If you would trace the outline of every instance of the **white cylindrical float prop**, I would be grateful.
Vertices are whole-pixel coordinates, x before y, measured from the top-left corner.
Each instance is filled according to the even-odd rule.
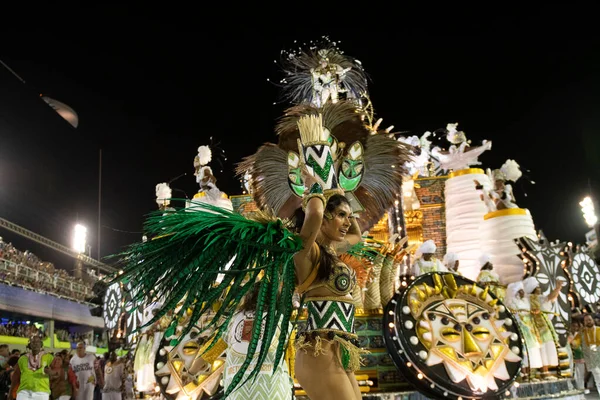
[[[459,260],[459,272],[469,279],[476,280],[480,269],[479,260],[481,253],[480,243],[481,233],[481,224],[488,211],[478,192],[474,181],[478,181],[487,191],[492,187],[489,178],[481,168],[470,168],[450,173],[445,185],[446,226],[447,234],[447,252],[452,252],[458,254]]]
[[[508,284],[513,282],[522,280],[524,275],[524,266],[523,262],[519,256],[520,250],[514,240],[521,237],[528,237],[533,240],[537,240],[537,236],[534,224],[529,210],[518,208],[500,210],[486,214],[481,225],[481,250],[492,255],[492,262],[494,266],[494,271],[498,273],[502,284]]]

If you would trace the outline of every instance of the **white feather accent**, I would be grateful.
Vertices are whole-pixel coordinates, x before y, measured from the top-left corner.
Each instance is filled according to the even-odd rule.
[[[519,164],[513,160],[509,159],[503,165],[500,169],[503,174],[505,175],[507,180],[515,182],[519,179],[522,175]]]
[[[212,154],[211,150],[209,146],[200,146],[198,149],[198,156],[200,164],[201,166],[206,165],[211,162],[212,158]]]
[[[171,202],[166,199],[170,199],[172,195],[172,191],[168,184],[166,183],[160,183],[156,185],[156,201],[159,206],[161,206],[166,203],[167,205]],[[164,201],[167,200],[166,202]]]

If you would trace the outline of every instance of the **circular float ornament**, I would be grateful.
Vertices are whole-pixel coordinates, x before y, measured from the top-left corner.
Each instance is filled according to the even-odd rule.
[[[600,272],[596,263],[588,254],[580,250],[573,255],[571,266],[571,273],[575,290],[585,304],[596,304],[600,299]]]
[[[222,339],[216,342],[210,350],[204,352],[206,347],[210,344],[210,338],[198,334],[198,330],[194,329],[189,333],[177,344],[176,341],[177,335],[168,329],[163,337],[155,357],[154,369],[156,382],[163,396],[168,400],[174,400],[181,397],[191,400],[205,400],[222,398],[223,388],[221,384],[225,361],[224,356],[226,345]]]
[[[504,396],[520,372],[522,360],[522,339],[515,318],[488,289],[478,286],[475,282],[451,273],[429,273],[420,276],[404,290],[396,293],[384,312],[385,320],[384,337],[388,351],[398,368],[417,389],[432,398],[465,399],[498,398]]]
[[[123,310],[123,299],[122,294],[121,287],[120,283],[114,283],[108,287],[104,297],[103,306],[103,315],[104,321],[106,328],[111,329],[115,328],[117,325],[120,317]]]

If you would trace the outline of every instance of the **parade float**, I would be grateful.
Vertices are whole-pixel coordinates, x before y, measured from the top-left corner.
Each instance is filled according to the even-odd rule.
[[[364,213],[365,192],[354,192],[364,174],[369,174],[369,139],[345,133],[341,127],[332,131],[330,142],[340,176],[339,181],[359,218],[366,245],[360,254],[344,254],[340,258],[356,272],[358,285],[352,294],[355,303],[354,328],[361,348],[368,350],[355,377],[365,398],[378,399],[406,398],[467,399],[528,397],[582,399],[584,393],[573,388],[570,350],[566,340],[573,307],[595,304],[600,298],[600,276],[597,265],[582,247],[547,240],[541,231],[536,231],[531,214],[517,205],[509,183],[521,178],[518,164],[511,159],[497,170],[479,168],[479,155],[492,149],[490,140],[473,147],[456,124],[419,136],[405,137],[393,132],[393,127],[381,130],[365,85],[359,93],[344,85],[345,74],[350,71],[321,58],[303,81],[302,90],[317,109],[326,108],[342,99],[351,99],[364,116],[362,129],[405,143],[412,153],[411,161],[402,166],[407,170],[401,190],[390,194],[385,211],[379,214]],[[152,391],[170,400],[219,398],[226,345],[222,340],[211,341],[212,330],[200,329],[211,319],[209,314],[179,341],[180,325],[166,322],[153,325],[161,334],[151,352],[154,383]],[[239,164],[238,172],[243,193],[229,197],[217,189],[214,176],[208,166],[211,149],[200,147],[194,165],[201,189],[193,200],[205,201],[243,215],[261,212],[267,204],[265,198],[284,188],[298,194],[304,191],[296,142],[284,117],[277,126],[280,143],[262,148],[276,154],[280,163],[287,166],[287,176],[271,184],[272,193],[257,193],[253,183],[267,174],[255,160]],[[521,284],[527,277],[537,281],[527,299],[544,299],[541,322],[551,330],[558,361],[539,380],[527,357],[533,353],[523,333],[520,310],[510,308],[505,297],[507,284]],[[436,243],[435,257],[441,259],[448,253],[454,253],[459,261],[458,272],[436,271],[416,276],[412,268],[416,250],[429,239]],[[306,309],[294,310],[295,328],[289,340],[286,361],[290,375],[294,378],[294,340],[306,323]],[[274,211],[283,219],[292,217],[290,212],[301,202],[298,196],[281,196]],[[312,55],[326,55],[314,46],[307,52],[283,52],[288,61]],[[115,315],[125,295],[113,291],[106,314]],[[481,267],[489,264],[498,280],[489,282],[481,279]],[[448,150],[431,142],[436,135],[448,140]],[[157,187],[158,206],[165,207],[170,193],[160,194]],[[282,85],[297,85],[297,76],[288,76],[280,81]],[[306,397],[302,388],[296,380],[295,393],[298,399]],[[193,312],[192,307],[179,318],[182,327]],[[327,51],[340,53],[335,44],[328,43]],[[318,66],[329,71],[326,75],[315,73]],[[120,324],[110,316],[106,327]],[[144,324],[143,315],[130,324]],[[194,212],[193,203],[187,203],[187,211]],[[172,315],[180,315],[181,302]],[[390,168],[400,167],[390,158]],[[213,307],[215,313],[219,308],[218,300]],[[149,347],[138,345],[138,352]]]

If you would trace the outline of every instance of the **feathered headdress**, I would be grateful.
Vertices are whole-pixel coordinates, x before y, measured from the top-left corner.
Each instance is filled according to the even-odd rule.
[[[506,178],[506,180],[516,182],[522,175],[519,164],[515,160],[509,159],[501,166],[500,170]]]
[[[502,166],[500,169],[496,169],[487,173],[493,181],[499,180],[516,182],[522,175],[519,164],[515,161],[509,158]]]
[[[170,205],[170,200],[172,196],[172,191],[168,184],[169,183],[160,183],[156,185],[156,203],[157,203],[159,207],[166,206]]]
[[[401,191],[404,176],[407,172],[405,166],[411,155],[409,147],[393,138],[385,130],[373,134],[364,122],[364,112],[359,109],[353,101],[339,101],[335,103],[328,103],[323,107],[317,107],[311,104],[305,104],[292,107],[286,110],[275,128],[280,140],[277,145],[269,143],[264,145],[254,154],[244,159],[237,167],[237,173],[240,177],[246,174],[251,176],[250,187],[259,208],[268,208],[281,218],[291,218],[296,210],[300,207],[305,188],[302,179],[303,157],[298,151],[298,141],[300,137],[298,122],[305,116],[321,116],[323,128],[327,133],[337,179],[337,186],[343,188],[355,212],[360,214],[359,223],[362,231],[372,227],[394,203]]]
[[[280,63],[284,73],[284,77],[281,81],[283,100],[295,104],[307,102],[322,107],[330,98],[334,102],[338,99],[355,99],[359,104],[361,98],[367,97],[367,77],[360,61],[346,55],[338,48],[336,43],[325,37],[325,46],[311,46],[307,49],[298,49],[297,51],[283,52],[283,58]]]

